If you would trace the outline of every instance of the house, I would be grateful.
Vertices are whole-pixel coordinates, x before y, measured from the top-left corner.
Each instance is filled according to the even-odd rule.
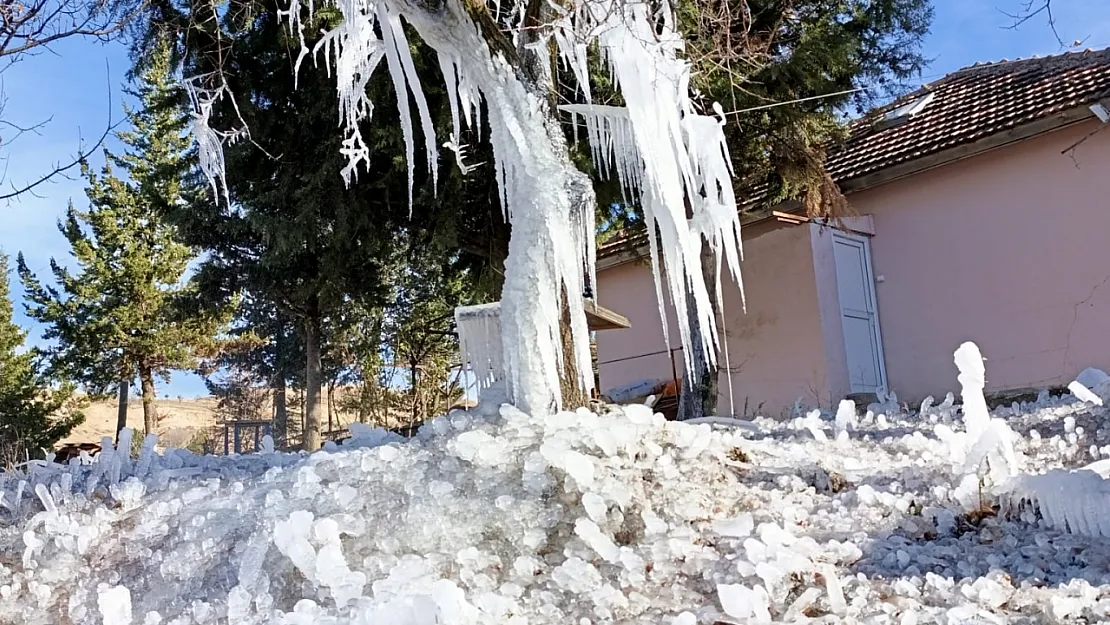
[[[963,341],[975,340],[987,359],[987,392],[1065,385],[1087,365],[1110,370],[1110,127],[1110,50],[975,65],[953,73],[853,123],[849,140],[830,154],[827,166],[857,214],[839,228],[806,219],[797,206],[754,206],[742,210],[746,314],[736,284],[725,284],[723,316],[728,362],[719,384],[719,414],[779,416],[800,398],[807,405],[830,406],[849,394],[893,392],[911,403],[957,389],[953,352]],[[598,253],[598,303],[629,318],[630,329],[597,334],[598,370],[602,392],[644,379],[669,380],[683,373],[681,346],[665,346],[646,248],[626,241],[603,246]]]

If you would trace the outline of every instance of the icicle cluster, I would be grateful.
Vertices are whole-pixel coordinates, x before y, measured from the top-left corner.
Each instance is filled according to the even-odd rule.
[[[723,119],[694,114],[689,97],[690,64],[679,57],[684,41],[675,28],[671,6],[665,2],[653,13],[651,4],[617,0],[580,0],[554,25],[560,54],[575,75],[587,104],[560,107],[585,121],[596,165],[603,174],[615,171],[621,184],[643,208],[649,239],[653,270],[665,337],[670,343],[663,309],[662,276],[665,272],[670,299],[675,304],[677,320],[688,368],[692,367],[691,330],[687,309],[694,306],[703,349],[712,367],[719,342],[713,311],[701,272],[701,240],[704,236],[716,258],[716,302],[722,302],[721,263],[726,260],[733,278],[743,288],[740,274],[741,242],[738,209],[732,187],[732,168],[722,129]],[[587,67],[587,46],[581,42],[595,42],[628,106],[620,108],[592,104]]]
[[[312,54],[337,80],[340,119],[346,135],[342,150],[349,160],[342,173],[349,184],[370,155],[358,127],[374,110],[365,93],[368,80],[383,58],[395,87],[408,162],[411,202],[415,148],[410,95],[422,130],[427,166],[435,179],[437,153],[434,129],[402,25],[402,17],[437,54],[448,90],[453,124],[450,146],[462,166],[461,128],[464,124],[478,130],[484,100],[501,199],[513,229],[501,306],[502,358],[510,397],[528,412],[558,410],[563,358],[574,358],[582,388],[592,388],[588,333],[580,294],[594,275],[594,197],[588,180],[570,163],[562,131],[539,86],[521,83],[519,70],[489,48],[460,0],[446,0],[440,8],[412,0],[329,0],[344,18],[309,51],[304,38],[305,17],[317,10],[313,1],[293,0],[283,15],[302,42],[300,61]],[[739,222],[730,179],[732,174],[720,120],[694,114],[689,100],[689,63],[679,58],[683,40],[675,29],[672,7],[620,0],[579,0],[552,6],[558,15],[548,31],[590,102],[586,57],[588,45],[596,42],[629,106],[616,112],[591,105],[573,112],[588,120],[599,164],[614,155],[623,184],[643,205],[649,228],[657,294],[662,308],[662,276],[664,272],[688,359],[692,334],[687,309],[694,307],[706,353],[714,360],[718,339],[708,290],[701,276],[700,239],[705,236],[717,256],[718,302],[722,258],[739,279],[740,245]],[[198,116],[197,137],[206,155],[201,162],[211,180],[223,180],[223,163],[204,116]],[[559,327],[563,306],[569,309],[575,353],[563,355]],[[526,2],[518,0],[502,8],[514,20],[524,20]]]
[[[504,368],[501,357],[501,338],[500,303],[461,307],[455,310],[456,327],[464,368],[468,363],[479,392],[484,391],[497,381],[504,380]]]
[[[1110,480],[1089,466],[1075,471],[1059,469],[1036,475],[1019,475],[1007,483],[1001,497],[1003,515],[1022,518],[1033,524],[1038,513],[1048,527],[1062,531],[1096,537],[1110,537]]]

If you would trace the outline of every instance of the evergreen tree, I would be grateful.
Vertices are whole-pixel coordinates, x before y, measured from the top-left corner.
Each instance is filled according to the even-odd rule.
[[[285,5],[275,0],[248,3],[222,16],[221,27],[238,42],[225,60],[237,105],[223,99],[212,114],[225,121],[243,119],[250,129],[250,140],[226,146],[226,170],[230,203],[205,201],[174,211],[173,219],[190,243],[208,252],[198,274],[213,301],[223,301],[235,294],[270,305],[296,332],[294,353],[301,352],[306,412],[302,446],[312,451],[319,447],[326,416],[323,386],[337,370],[327,362],[328,336],[348,311],[379,308],[389,303],[390,295],[384,276],[395,246],[394,234],[410,221],[406,164],[398,155],[403,153],[403,140],[397,124],[385,120],[398,118],[388,76],[380,73],[367,85],[375,104],[375,120],[365,131],[372,150],[368,173],[360,173],[358,183],[348,187],[339,174],[344,164],[342,131],[336,124],[338,98],[332,81],[324,71],[293,72],[299,43],[279,17]],[[183,16],[153,28],[154,33],[180,23],[190,37],[205,37],[201,25]],[[182,60],[189,75],[205,72],[213,60],[202,55]],[[427,202],[418,196],[411,223],[431,223],[422,211]],[[436,65],[434,57],[419,61],[421,73]],[[437,92],[429,90],[429,97],[435,104]],[[447,120],[446,105],[437,107]]]
[[[78,409],[72,384],[54,384],[40,373],[33,351],[23,349],[26,335],[13,321],[13,305],[10,299],[8,257],[0,252],[0,466],[6,468],[30,458],[41,456],[43,450],[50,449],[85,419]]]
[[[461,275],[453,271],[449,254],[425,244],[413,244],[396,280],[394,301],[388,309],[386,331],[394,365],[407,369],[409,385],[411,422],[419,422],[450,406],[439,407],[439,401],[445,392],[450,393],[449,378],[452,364],[458,362],[458,342],[452,330],[455,307],[469,303],[469,295]],[[450,404],[455,397],[449,397],[446,403]]]
[[[97,395],[115,387],[119,400],[117,431],[125,427],[129,387],[137,376],[141,384],[146,434],[152,433],[157,425],[155,378],[168,379],[171,370],[193,367],[197,355],[212,348],[226,313],[220,308],[199,309],[195,303],[195,286],[182,282],[194,252],[178,240],[176,230],[164,221],[163,214],[180,205],[194,202],[202,188],[196,182],[194,157],[188,150],[189,140],[184,133],[188,121],[179,109],[166,104],[182,97],[173,80],[168,45],[162,44],[143,72],[136,92],[142,108],[127,111],[134,130],[118,134],[127,151],[121,157],[106,152],[106,163],[99,176],[85,163],[82,169],[88,181],[89,211],[79,211],[71,204],[58,228],[69,242],[78,269],[74,272],[51,259],[51,271],[57,286],[44,285],[19,257],[19,272],[28,296],[28,315],[48,326],[44,336],[56,342],[48,351],[54,371],[66,373]],[[115,175],[116,166],[127,175],[128,181]]]
[[[218,397],[226,396],[230,390],[245,385],[251,386],[256,390],[267,389],[272,400],[273,436],[276,448],[283,449],[287,448],[290,434],[287,404],[287,386],[299,364],[304,362],[303,352],[292,326],[272,302],[254,297],[248,292],[239,300],[235,318],[218,353],[201,365],[201,372],[205,377],[206,385],[212,395]]]

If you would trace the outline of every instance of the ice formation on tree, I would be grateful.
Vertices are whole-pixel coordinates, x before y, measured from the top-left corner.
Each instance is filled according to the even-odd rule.
[[[409,94],[415,102],[425,144],[425,160],[434,177],[437,154],[430,114],[415,71],[402,21],[407,22],[436,53],[451,97],[453,128],[449,144],[461,161],[461,125],[478,129],[485,110],[501,199],[512,228],[501,306],[501,359],[510,396],[525,411],[553,411],[561,405],[559,378],[564,358],[574,358],[582,388],[593,387],[587,328],[580,294],[594,275],[594,197],[589,180],[570,163],[559,122],[546,100],[545,84],[551,81],[545,62],[527,63],[536,78],[521,79],[526,69],[512,64],[499,52],[493,52],[460,0],[332,0],[344,19],[309,51],[304,44],[305,17],[317,9],[317,3],[294,0],[284,15],[303,43],[300,61],[310,55],[322,59],[337,80],[347,164],[342,173],[350,184],[369,154],[358,125],[372,114],[373,104],[366,96],[366,84],[383,57],[396,90],[409,167],[410,195],[415,152]],[[714,360],[718,340],[710,298],[701,273],[700,240],[704,236],[719,260],[739,279],[740,240],[737,208],[731,185],[731,167],[719,119],[695,114],[689,98],[690,65],[678,56],[684,42],[674,26],[673,8],[664,0],[656,4],[615,0],[577,0],[543,6],[553,17],[537,36],[541,43],[553,37],[562,60],[572,69],[588,104],[570,111],[587,122],[599,166],[614,165],[624,187],[642,203],[647,221],[657,292],[662,310],[662,274],[666,279],[688,361],[692,336],[687,310],[693,306],[707,357]],[[628,105],[620,110],[592,105],[585,54],[595,44]],[[211,145],[219,137],[205,129],[205,109],[198,104],[197,135],[207,156],[201,161],[211,180],[223,180],[222,162]],[[563,305],[569,309],[575,353],[564,355],[559,329]],[[508,0],[497,7],[504,20],[524,21],[527,1]],[[543,57],[519,40],[521,28],[510,28],[518,50]]]

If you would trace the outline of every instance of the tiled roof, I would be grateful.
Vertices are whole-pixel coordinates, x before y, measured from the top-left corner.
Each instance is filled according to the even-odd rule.
[[[1092,104],[1110,94],[1110,49],[977,64],[954,72],[852,122],[849,137],[844,143],[829,149],[826,165],[834,180],[842,186],[855,179],[980,140],[1078,107]],[[647,240],[642,232],[628,237],[618,235],[598,248],[598,256],[603,257],[634,249]],[[748,200],[741,208],[742,212],[765,203],[765,189],[754,189],[745,194]],[[883,119],[898,109],[913,109],[915,104],[920,105],[912,114],[894,119]]]
[[[834,179],[840,183],[968,143],[1081,106],[1093,104],[1110,92],[1110,49],[973,65],[954,72],[852,123],[850,138],[843,144],[829,151],[827,166]],[[893,125],[884,125],[883,116],[901,106],[910,106],[930,94],[932,98],[921,110]]]

